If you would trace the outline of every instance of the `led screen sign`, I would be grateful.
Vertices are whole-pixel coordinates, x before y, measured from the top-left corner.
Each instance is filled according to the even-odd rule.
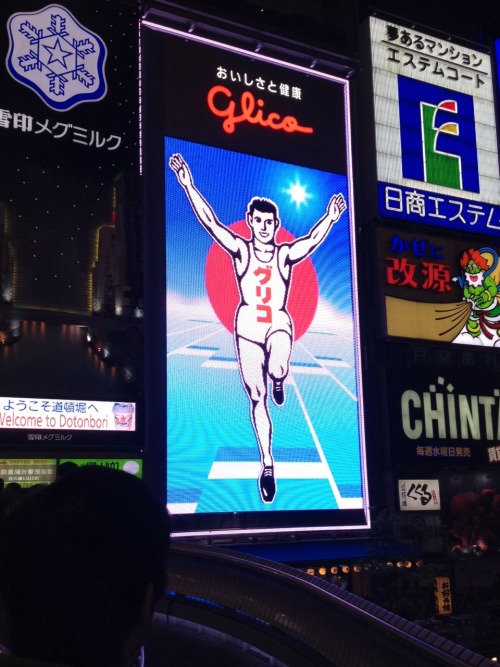
[[[142,393],[142,273],[141,230],[135,181],[138,176],[138,93],[134,75],[137,71],[136,13],[130,3],[70,0],[53,4],[36,0],[4,0],[0,6],[0,27],[3,33],[0,78],[0,353],[1,412],[0,441],[3,452],[10,446],[58,448],[70,445],[111,445],[116,439],[121,446],[142,446],[138,430],[114,432],[111,407],[117,402],[136,404]],[[98,428],[91,405],[110,405]],[[127,49],[123,49],[122,35],[127,35]]]
[[[23,456],[14,459],[0,457],[0,478],[4,484],[15,483],[25,487],[42,484],[48,484],[55,481],[59,465],[65,467],[69,465],[80,466],[94,465],[121,470],[142,478],[143,470],[143,464],[142,459],[120,458],[62,458],[58,459],[30,458]]]
[[[500,390],[496,374],[483,371],[479,383],[475,383],[473,374],[457,373],[454,368],[436,370],[430,368],[417,370],[405,376],[393,372],[387,378],[391,448],[393,460],[396,466],[407,474],[414,474],[416,468],[434,472],[450,468],[469,469],[473,466],[492,466],[500,459],[500,451],[498,444],[500,437]]]
[[[500,188],[491,60],[489,55],[387,20],[371,17],[370,32],[376,132],[378,199],[379,213],[386,217],[497,236],[500,229]]]
[[[123,471],[138,477],[142,478],[143,472],[143,463],[142,459],[118,458],[73,458],[69,459],[59,459],[58,463],[60,465],[72,463],[80,467],[87,466],[98,466],[110,468]]]
[[[0,397],[0,428],[69,431],[77,430],[92,431],[135,431],[135,404],[121,402],[81,401],[35,399]]]
[[[369,523],[366,492],[352,206],[347,81],[262,56],[144,22],[144,81],[145,181],[151,184],[161,172],[165,178],[167,386],[167,501],[175,535],[366,527]],[[163,193],[146,189],[153,200]]]
[[[22,487],[28,487],[41,484],[48,484],[54,481],[56,477],[57,463],[57,459],[33,458],[17,458],[15,459],[0,457],[0,478],[3,482],[5,486],[12,483],[18,484]]]
[[[500,284],[500,270],[498,250],[478,238],[473,241],[467,236],[468,243],[460,236],[439,236],[422,232],[422,228],[417,226],[400,227],[382,226],[376,230],[379,262],[379,281],[385,301],[386,329],[387,336],[491,347],[500,346],[500,306],[498,295]]]

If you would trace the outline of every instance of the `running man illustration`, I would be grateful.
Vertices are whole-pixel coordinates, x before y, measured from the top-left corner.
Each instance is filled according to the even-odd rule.
[[[239,289],[240,301],[235,314],[234,338],[237,358],[242,382],[250,403],[250,416],[260,451],[261,471],[258,482],[263,503],[272,503],[276,493],[276,483],[272,450],[272,423],[268,406],[268,382],[272,383],[272,397],[275,404],[282,407],[285,400],[285,381],[288,374],[293,341],[293,322],[287,310],[287,302],[292,279],[293,267],[311,255],[325,239],[346,208],[346,203],[342,194],[333,195],[322,218],[310,229],[309,233],[290,242],[277,244],[276,235],[281,223],[277,206],[271,199],[255,197],[247,204],[246,222],[251,232],[249,241],[238,235],[219,221],[211,206],[196,187],[190,169],[181,154],[173,154],[168,162],[185,193],[198,221],[213,239],[232,259],[234,274]]]

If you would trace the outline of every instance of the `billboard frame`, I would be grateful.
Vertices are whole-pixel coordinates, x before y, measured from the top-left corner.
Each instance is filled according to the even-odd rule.
[[[165,183],[160,171],[155,171],[161,163],[160,148],[151,146],[159,136],[161,121],[156,117],[152,118],[144,102],[153,85],[153,75],[147,72],[148,48],[146,34],[161,33],[191,41],[280,67],[340,85],[343,91],[346,152],[345,156],[347,185],[349,194],[350,259],[353,268],[351,288],[357,386],[360,470],[363,503],[357,510],[328,510],[226,513],[172,515],[172,537],[177,538],[205,538],[260,535],[264,537],[290,533],[313,534],[371,528],[367,482],[359,325],[359,310],[357,289],[355,224],[353,186],[349,79],[353,68],[335,63],[332,53],[329,60],[318,59],[277,46],[280,57],[266,54],[273,52],[273,45],[258,39],[251,39],[251,48],[233,45],[235,41],[248,42],[247,36],[223,31],[213,28],[209,37],[210,29],[204,22],[199,32],[195,23],[178,16],[159,23],[148,14],[141,21],[142,36],[141,101],[141,154],[143,158],[145,194],[144,198],[145,214],[146,251],[151,259],[145,263],[150,268],[147,277],[148,309],[150,313],[165,307],[165,295],[158,289],[165,266],[164,252],[160,251],[158,219],[165,220],[165,212],[153,194],[160,188],[165,192]],[[149,325],[146,320],[146,367],[149,378],[156,387],[155,396],[146,397],[147,415],[146,440],[166,440],[166,420],[161,413],[167,401],[165,378],[157,362],[159,352],[165,353],[166,325],[156,322],[152,326],[150,314]],[[167,464],[158,452],[158,465]],[[333,519],[334,513],[343,514],[341,521]],[[344,76],[331,73],[338,70],[344,71]],[[160,474],[155,480],[160,484]],[[154,218],[156,223],[147,223]],[[297,63],[307,61],[307,65]],[[155,412],[154,423],[151,416]]]

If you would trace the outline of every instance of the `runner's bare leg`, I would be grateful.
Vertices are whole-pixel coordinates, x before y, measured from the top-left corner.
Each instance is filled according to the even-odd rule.
[[[284,331],[276,331],[269,336],[266,345],[266,349],[268,360],[268,372],[269,376],[273,382],[273,399],[277,405],[282,405],[285,398],[283,384],[289,372],[289,366],[292,347],[292,340],[290,334]]]
[[[250,401],[252,423],[260,450],[261,458],[263,466],[273,466],[273,460],[271,452],[272,434],[272,425],[267,404],[267,366],[266,353],[262,346],[237,335],[236,343],[240,372],[245,389]]]

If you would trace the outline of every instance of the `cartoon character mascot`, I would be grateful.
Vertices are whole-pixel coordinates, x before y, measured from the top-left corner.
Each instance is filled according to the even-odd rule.
[[[471,248],[464,252],[460,261],[462,272],[460,276],[453,278],[460,286],[463,292],[463,299],[470,304],[470,311],[466,326],[467,333],[474,338],[478,337],[482,332],[490,341],[494,336],[494,332],[500,337],[500,323],[499,280],[496,270],[498,266],[498,255],[492,248],[484,247],[479,249]]]

